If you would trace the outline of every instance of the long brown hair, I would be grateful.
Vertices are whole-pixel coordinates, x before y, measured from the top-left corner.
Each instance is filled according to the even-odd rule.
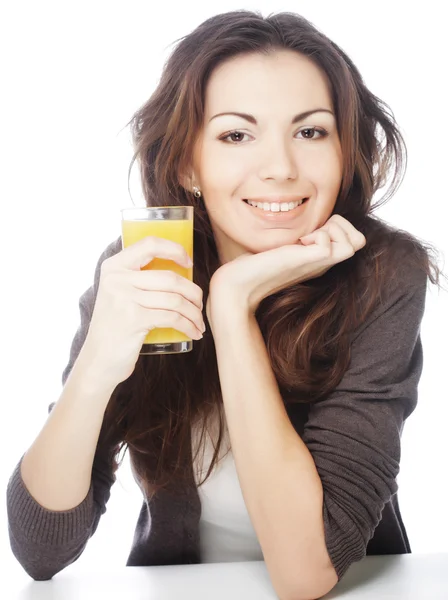
[[[241,53],[267,53],[281,49],[294,50],[306,56],[324,72],[329,81],[344,160],[343,179],[333,212],[343,216],[365,235],[368,244],[351,258],[336,265],[321,277],[291,286],[265,299],[255,312],[284,402],[308,403],[325,398],[338,385],[349,365],[351,336],[388,290],[404,262],[427,275],[433,284],[439,285],[440,269],[430,255],[435,249],[408,233],[391,227],[372,215],[373,211],[389,200],[401,184],[406,168],[406,147],[389,107],[367,89],[357,68],[343,51],[303,17],[288,12],[264,17],[255,12],[237,11],[221,14],[207,20],[179,42],[166,64],[157,89],[130,121],[135,151],[128,173],[137,159],[140,168],[142,187],[147,205],[193,205],[195,209],[194,251],[194,280],[203,290],[205,308],[211,276],[220,265],[212,229],[204,204],[181,186],[178,175],[188,168],[197,134],[203,124],[205,89],[209,78],[216,65]],[[201,443],[214,414],[219,414],[218,440],[206,480],[218,459],[224,431],[223,409],[213,337],[208,326],[203,339],[188,354],[141,356],[131,377],[116,388],[106,410],[100,441],[108,444],[113,469],[118,468],[117,458],[122,448],[129,448],[133,470],[149,496],[170,484],[179,484],[191,479],[191,428],[193,423],[201,423]],[[392,174],[389,192],[373,205],[372,198]]]

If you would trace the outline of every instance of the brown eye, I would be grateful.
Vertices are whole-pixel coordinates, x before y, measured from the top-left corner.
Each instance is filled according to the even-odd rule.
[[[305,139],[314,140],[315,140],[326,137],[329,133],[322,129],[312,128],[305,128],[298,132],[300,134],[305,134]],[[315,137],[314,133],[318,133],[320,135],[317,137]]]
[[[244,134],[243,134],[240,132],[234,132],[229,135],[229,136],[232,141],[236,142],[240,141],[244,138]]]
[[[308,139],[313,138],[315,131],[314,129],[306,129],[301,132],[302,133],[306,135],[304,136]],[[312,135],[309,135],[310,134]]]
[[[219,138],[220,140],[225,141],[236,144],[244,140],[244,136],[249,135],[239,131],[232,131]]]

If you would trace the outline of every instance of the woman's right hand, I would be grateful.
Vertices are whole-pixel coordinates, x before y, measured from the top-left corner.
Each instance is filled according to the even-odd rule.
[[[200,287],[191,281],[171,271],[140,269],[156,258],[172,260],[183,267],[191,267],[188,254],[180,244],[161,238],[148,236],[107,259],[102,264],[98,291],[88,333],[83,348],[83,353],[88,352],[90,367],[104,381],[115,386],[129,377],[133,372],[147,333],[156,327],[173,328],[196,340],[201,339],[205,328],[202,315],[203,303],[202,299],[203,293]]]

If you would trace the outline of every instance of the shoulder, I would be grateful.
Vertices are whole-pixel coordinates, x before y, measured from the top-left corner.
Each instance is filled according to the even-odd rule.
[[[393,310],[394,305],[403,309],[406,305],[418,321],[422,318],[424,310],[428,283],[428,256],[424,245],[414,236],[410,233],[396,228],[378,219],[368,218],[364,233],[367,243],[363,250],[363,255],[359,264],[358,297],[358,306],[360,313],[360,322],[357,334],[362,331],[380,316],[386,313],[397,312],[396,317],[404,320],[410,316],[403,310],[399,311]]]
[[[429,256],[424,244],[410,232],[396,228],[382,220],[368,217],[365,227],[367,243],[365,247],[364,259],[362,263],[362,277],[374,278],[378,284],[378,294],[388,296],[405,292],[413,292],[427,287],[428,277]]]

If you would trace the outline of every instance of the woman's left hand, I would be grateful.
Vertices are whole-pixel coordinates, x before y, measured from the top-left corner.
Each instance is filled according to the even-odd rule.
[[[226,299],[235,299],[253,313],[264,298],[290,285],[319,277],[335,265],[351,257],[366,244],[365,236],[357,230],[344,218],[339,215],[332,215],[322,227],[299,239],[297,244],[283,246],[255,254],[248,252],[221,266],[214,274],[210,283],[210,290],[206,308],[207,316],[210,322],[210,307],[217,297],[219,303],[225,305]]]

